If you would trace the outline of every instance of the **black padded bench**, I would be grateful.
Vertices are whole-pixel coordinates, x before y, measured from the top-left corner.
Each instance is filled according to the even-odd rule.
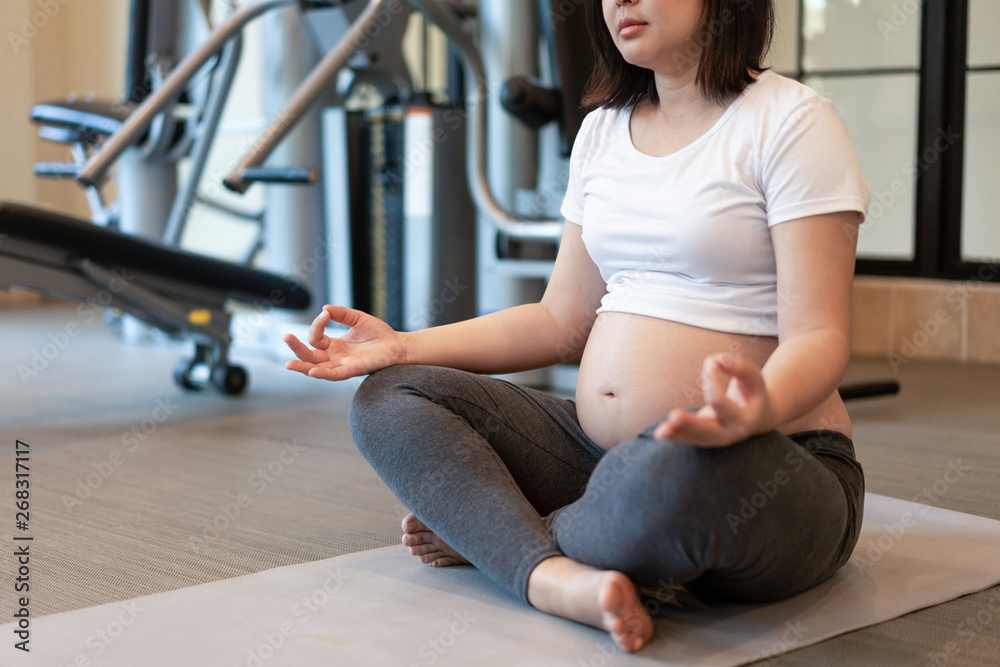
[[[164,246],[57,213],[21,205],[0,203],[0,290],[16,287],[64,300],[95,304],[122,310],[173,336],[190,335],[197,344],[194,358],[182,361],[174,372],[175,380],[186,389],[197,389],[209,384],[228,394],[240,394],[246,386],[246,370],[228,363],[231,314],[226,304],[234,301],[266,308],[305,310],[310,306],[310,295],[294,277],[284,277]],[[207,379],[196,379],[198,366],[208,368]]]

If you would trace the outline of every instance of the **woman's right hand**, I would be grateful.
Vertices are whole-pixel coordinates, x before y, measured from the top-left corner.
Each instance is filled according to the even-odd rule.
[[[406,363],[406,355],[403,335],[378,318],[360,311],[340,306],[326,305],[310,326],[307,346],[290,333],[282,338],[298,359],[286,362],[285,368],[314,378],[337,381],[368,374],[384,367]],[[325,328],[331,321],[346,325],[350,330],[339,338],[331,338],[325,334]]]

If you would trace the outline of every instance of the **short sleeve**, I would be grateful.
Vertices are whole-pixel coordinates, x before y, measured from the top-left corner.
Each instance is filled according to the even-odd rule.
[[[816,96],[799,104],[786,119],[764,150],[760,161],[763,192],[765,196],[768,226],[804,217],[842,211],[856,211],[866,215],[872,189],[864,177],[845,126],[828,99]]]
[[[560,210],[561,215],[568,221],[582,226],[584,206],[583,195],[582,175],[592,147],[596,112],[591,112],[584,119],[578,132],[571,151],[567,191]]]

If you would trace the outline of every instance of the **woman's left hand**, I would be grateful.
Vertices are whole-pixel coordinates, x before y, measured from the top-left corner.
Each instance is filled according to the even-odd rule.
[[[682,409],[674,409],[653,429],[655,439],[675,441],[705,447],[726,447],[756,434],[773,429],[775,425],[770,423],[772,409],[760,367],[746,359],[732,354],[721,353],[707,356],[702,368],[702,386],[705,405],[696,412]]]

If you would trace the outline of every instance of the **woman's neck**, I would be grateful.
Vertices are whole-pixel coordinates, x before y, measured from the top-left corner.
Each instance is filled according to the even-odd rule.
[[[652,105],[655,109],[653,115],[672,125],[685,124],[689,121],[697,121],[703,118],[706,114],[718,111],[721,105],[705,96],[701,86],[697,81],[697,68],[693,67],[674,75],[654,74],[654,81],[659,99],[658,104]]]

